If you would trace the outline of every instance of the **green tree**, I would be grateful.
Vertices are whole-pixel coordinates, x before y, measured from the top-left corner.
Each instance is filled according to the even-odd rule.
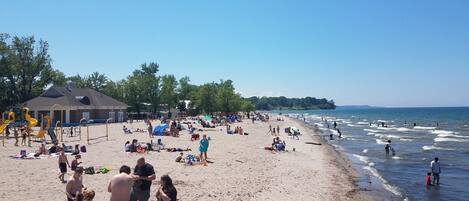
[[[194,98],[193,107],[196,107],[199,112],[206,113],[210,113],[210,114],[217,111],[217,105],[216,101],[217,91],[217,85],[214,83],[207,83],[199,87],[198,91],[195,93]]]
[[[168,108],[174,108],[178,103],[178,95],[176,90],[178,85],[178,83],[174,75],[165,75],[160,79],[162,80],[160,96],[161,100],[161,103],[169,105],[168,106]]]
[[[49,46],[47,42],[41,40],[37,43],[33,36],[27,37],[11,37],[7,34],[0,34],[0,79],[2,90],[2,96],[4,96],[0,104],[0,108],[3,110],[7,107],[15,104],[24,102],[32,98],[37,96],[43,92],[44,88],[54,81],[54,71],[51,65],[51,59],[48,50]]]
[[[124,101],[133,108],[130,109],[139,113],[140,113],[143,108],[143,103],[151,103],[151,112],[156,113],[159,107],[159,88],[160,78],[155,74],[158,72],[159,64],[152,62],[148,64],[146,62],[140,66],[140,69],[134,71],[132,75],[130,75],[124,83]]]
[[[108,80],[106,76],[106,75],[98,73],[99,72],[93,72],[92,74],[86,77],[85,81],[85,85],[87,88],[91,88],[97,91],[98,91],[102,92],[105,87]]]

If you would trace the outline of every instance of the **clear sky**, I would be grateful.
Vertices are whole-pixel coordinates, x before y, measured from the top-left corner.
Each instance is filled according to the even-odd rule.
[[[195,84],[232,78],[238,91],[244,95],[301,97],[308,96],[332,98],[340,105],[355,104],[365,104],[381,106],[469,106],[469,1],[395,0],[314,1],[286,0],[162,1],[74,1],[0,0],[0,32],[23,36],[33,35],[49,42],[54,67],[69,75],[90,73],[96,71],[107,74],[113,80],[124,78],[142,63],[155,61],[160,64],[161,74],[173,74],[179,78],[187,74]]]

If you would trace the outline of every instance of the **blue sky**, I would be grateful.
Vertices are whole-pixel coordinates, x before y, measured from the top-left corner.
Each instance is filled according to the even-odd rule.
[[[408,1],[404,0],[382,1],[373,0],[339,1],[294,1],[276,0],[256,1],[248,0],[204,1],[52,1],[0,1],[0,32],[23,36],[33,35],[49,42],[54,67],[69,75],[90,73],[96,71],[107,74],[113,80],[124,78],[142,63],[155,61],[160,64],[161,74],[173,74],[179,77],[188,75],[195,84],[231,78],[235,83],[237,90],[245,96],[256,95],[298,97],[310,96],[332,98],[340,105],[353,104],[365,104],[381,106],[469,106],[469,26],[469,1]]]

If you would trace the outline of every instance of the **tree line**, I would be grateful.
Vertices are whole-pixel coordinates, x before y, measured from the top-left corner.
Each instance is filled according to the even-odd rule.
[[[302,110],[325,109],[334,109],[336,108],[335,104],[333,100],[328,100],[324,98],[323,99],[319,99],[311,97],[299,98],[287,98],[283,96],[277,97],[254,97],[256,96],[245,99],[255,105],[256,110],[280,110],[285,109]]]
[[[53,68],[51,64],[52,60],[48,52],[48,42],[41,40],[37,42],[33,36],[27,37],[12,37],[7,34],[0,34],[0,110],[4,111],[10,107],[17,106],[24,102],[40,95],[48,87],[53,85],[63,86],[68,82],[73,82],[78,88],[91,88],[129,105],[129,111],[139,113],[143,111],[157,113],[162,109],[175,108],[195,114],[219,112],[232,113],[242,111],[252,111],[256,108],[248,101],[243,99],[240,94],[235,92],[232,80],[223,80],[197,85],[191,83],[189,77],[182,77],[178,81],[174,75],[159,75],[159,66],[157,62],[144,63],[125,78],[114,82],[104,74],[96,72],[86,75],[79,75],[67,76],[62,72]],[[189,101],[191,103],[186,107],[185,101]]]
[[[300,99],[290,99],[283,97],[242,98],[240,94],[235,92],[235,88],[232,80],[221,80],[217,82],[211,82],[200,85],[191,84],[189,76],[183,77],[178,80],[174,75],[159,75],[159,63],[151,62],[142,64],[124,79],[113,81],[104,74],[97,72],[85,75],[79,75],[67,76],[62,72],[52,67],[52,59],[48,52],[49,44],[41,39],[37,42],[33,36],[25,37],[11,36],[7,34],[0,34],[0,111],[4,111],[11,107],[16,106],[40,95],[48,87],[53,85],[63,86],[68,82],[73,82],[78,88],[91,88],[129,105],[129,111],[139,113],[144,111],[154,113],[158,113],[161,109],[177,108],[190,114],[200,114],[217,112],[232,113],[242,111],[267,110],[283,108],[302,109],[335,109],[334,103],[325,99],[317,99],[308,97]],[[190,101],[187,108],[185,101]]]

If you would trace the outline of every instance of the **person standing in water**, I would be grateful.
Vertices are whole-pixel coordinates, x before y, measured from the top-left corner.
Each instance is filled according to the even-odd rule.
[[[333,124],[334,128],[335,130],[337,127],[337,122],[335,120]]]
[[[341,139],[342,138],[342,134],[340,130],[338,128],[337,130],[338,134],[338,138]]]
[[[388,140],[385,146],[385,149],[386,155],[390,155],[389,154],[391,150],[391,140]]]
[[[432,174],[433,176],[433,184],[435,185],[439,185],[441,169],[438,156],[437,158],[436,156],[433,161],[432,161],[430,165]]]

